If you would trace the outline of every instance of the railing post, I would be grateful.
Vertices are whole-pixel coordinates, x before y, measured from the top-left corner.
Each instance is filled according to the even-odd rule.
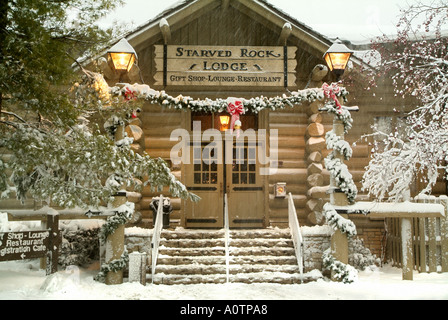
[[[447,212],[448,206],[448,197],[446,196],[440,196],[440,202],[444,207],[445,216],[444,218],[440,218],[440,225],[441,247],[441,264],[442,272],[448,272],[448,214],[447,216],[448,210]]]
[[[163,225],[163,195],[160,195],[159,199],[158,208],[156,216],[156,221],[153,228],[153,236],[151,242],[151,248],[152,246],[151,255],[151,267],[152,283],[154,283],[154,279],[155,271],[157,263],[158,252],[159,248],[160,236]]]
[[[139,282],[143,285],[146,285],[146,253],[132,252],[129,256],[129,282]]]
[[[224,219],[225,239],[225,243],[226,273],[226,282],[228,283],[230,282],[230,278],[229,274],[230,270],[229,271],[230,267],[229,246],[229,236],[230,238],[229,231],[229,223],[228,206],[228,202],[227,195],[225,192],[224,197]]]
[[[401,233],[402,255],[402,280],[413,280],[413,270],[414,262],[413,258],[412,239],[412,218],[401,218]]]
[[[291,231],[291,234],[295,250],[297,261],[299,267],[299,271],[301,276],[301,280],[303,283],[303,238],[301,232],[293,199],[291,192],[288,195],[288,213],[289,227]]]

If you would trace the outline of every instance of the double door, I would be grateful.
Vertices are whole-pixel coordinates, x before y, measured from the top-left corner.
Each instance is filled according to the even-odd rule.
[[[222,228],[224,224],[224,194],[227,193],[228,201],[229,227],[234,228],[261,228],[265,226],[264,185],[264,176],[260,174],[260,166],[257,155],[258,143],[241,143],[233,142],[230,147],[222,146],[223,154],[217,155],[218,146],[211,143],[204,143],[191,146],[191,163],[185,166],[185,181],[187,188],[202,199],[198,202],[185,201],[184,209],[185,215],[185,227],[190,228]]]

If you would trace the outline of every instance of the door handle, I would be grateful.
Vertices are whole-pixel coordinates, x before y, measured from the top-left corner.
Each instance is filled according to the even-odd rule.
[[[228,184],[226,187],[226,192],[229,196],[230,192],[230,187]]]
[[[219,189],[219,193],[222,193],[223,191],[223,184],[221,181]]]

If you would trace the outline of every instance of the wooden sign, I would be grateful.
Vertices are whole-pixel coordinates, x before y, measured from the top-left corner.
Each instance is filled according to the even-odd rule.
[[[33,231],[10,232],[0,233],[0,261],[21,260],[39,258],[46,258],[46,274],[48,275],[57,272],[58,260],[58,247],[61,242],[61,236],[58,227],[59,219],[58,215],[47,215],[47,230]]]
[[[48,245],[49,231],[26,231],[22,232],[14,232],[0,233],[0,260],[2,261],[27,259],[44,257],[46,253]]]
[[[295,56],[297,47],[266,47],[234,46],[230,47],[220,46],[197,46],[155,45],[156,85],[167,86],[246,86],[269,87],[290,87],[295,86],[296,77],[295,70],[297,63]]]

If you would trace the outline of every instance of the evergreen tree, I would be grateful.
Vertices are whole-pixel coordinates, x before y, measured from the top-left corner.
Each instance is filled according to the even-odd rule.
[[[130,151],[129,141],[125,139],[117,143],[97,124],[99,120],[108,118],[115,119],[107,129],[116,130],[118,124],[125,124],[127,114],[136,107],[134,101],[110,96],[108,87],[101,75],[79,68],[83,71],[81,81],[75,81],[81,74],[74,72],[75,57],[90,56],[107,45],[115,34],[112,29],[104,30],[97,25],[98,20],[120,4],[122,0],[0,0],[0,196],[7,197],[14,192],[21,201],[30,196],[37,200],[45,200],[64,207],[92,207],[109,202],[119,189],[132,185],[139,187],[149,184],[153,187],[169,186],[172,195],[197,200],[172,174],[164,161]],[[96,121],[89,121],[94,115]]]

